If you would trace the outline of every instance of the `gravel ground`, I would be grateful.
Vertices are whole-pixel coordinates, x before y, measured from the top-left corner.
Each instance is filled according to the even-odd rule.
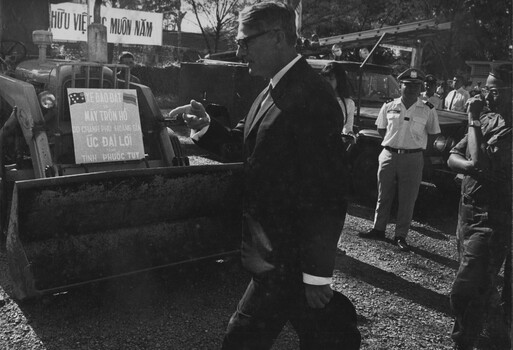
[[[242,270],[236,257],[215,262],[211,261],[94,284],[64,293],[26,302],[18,302],[11,297],[12,288],[6,266],[5,252],[3,248],[0,252],[0,349],[58,350],[63,349],[218,349],[226,324],[249,279],[248,274]],[[334,288],[348,296],[356,305],[359,328],[362,334],[362,349],[372,350],[385,349],[428,349],[433,350],[450,349],[452,344],[449,336],[452,323],[447,296],[457,267],[455,233],[457,200],[443,196],[432,188],[422,188],[408,240],[414,248],[408,253],[400,252],[390,241],[394,225],[389,225],[388,240],[362,240],[357,235],[358,231],[370,229],[372,224],[373,207],[357,198],[352,198],[345,226],[339,242],[340,253],[336,262]],[[297,337],[288,325],[272,349],[298,349]],[[185,152],[191,155],[191,164],[215,162],[203,157],[208,155],[180,136]],[[182,127],[176,127],[177,133],[184,134]]]

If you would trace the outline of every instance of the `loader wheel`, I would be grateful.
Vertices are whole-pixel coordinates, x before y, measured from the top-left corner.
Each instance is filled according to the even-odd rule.
[[[354,161],[351,174],[354,191],[356,196],[360,197],[373,203],[375,203],[377,199],[377,180],[378,158],[379,154],[376,150],[370,149],[365,149],[358,155]]]
[[[189,159],[184,153],[181,144],[177,135],[172,129],[168,128],[167,129],[167,130],[175,156],[173,160],[173,166],[189,166],[190,164]]]

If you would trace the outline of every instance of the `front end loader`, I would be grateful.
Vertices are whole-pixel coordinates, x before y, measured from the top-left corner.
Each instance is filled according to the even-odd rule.
[[[23,51],[23,42],[13,41],[8,43],[9,53],[0,56],[0,186],[0,228],[6,236],[7,259],[14,287],[14,298],[24,299],[57,292],[88,283],[207,258],[215,258],[238,251],[242,192],[241,187],[242,167],[239,163],[198,166],[189,166],[187,157],[183,155],[177,136],[167,126],[151,90],[146,86],[130,82],[128,66],[90,61],[75,61],[47,58],[42,47],[51,43],[51,32],[35,31],[33,37],[40,50],[39,57],[22,61],[14,53]],[[120,79],[117,73],[125,70],[125,75]]]

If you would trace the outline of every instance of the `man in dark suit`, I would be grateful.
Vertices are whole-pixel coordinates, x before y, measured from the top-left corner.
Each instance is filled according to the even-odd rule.
[[[183,112],[185,122],[191,129],[191,137],[201,146],[220,153],[225,144],[241,143],[244,165],[244,186],[242,254],[242,264],[252,275],[252,279],[228,325],[222,349],[269,349],[288,320],[298,333],[302,349],[359,349],[360,334],[356,326],[356,313],[354,307],[347,298],[330,287],[339,237],[342,230],[346,212],[347,169],[344,160],[344,148],[340,136],[343,124],[343,116],[332,89],[295,51],[296,33],[294,10],[279,2],[263,2],[249,7],[240,13],[237,41],[237,55],[248,63],[250,74],[270,78],[270,84],[256,99],[246,117],[233,129],[227,129],[210,117],[200,103],[193,101],[188,105],[177,108],[170,113],[171,117]]]

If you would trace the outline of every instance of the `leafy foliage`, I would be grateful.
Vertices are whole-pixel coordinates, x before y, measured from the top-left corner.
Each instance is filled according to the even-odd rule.
[[[307,38],[314,34],[320,37],[327,37],[434,18],[440,23],[452,22],[452,30],[422,41],[423,59],[421,68],[440,77],[448,77],[456,72],[463,73],[469,69],[464,61],[475,60],[511,60],[512,0],[343,0],[302,0],[302,35]],[[112,6],[123,8],[164,13],[164,20],[180,23],[184,13],[179,11],[182,4],[190,6],[187,10],[194,13],[205,39],[206,46],[210,52],[216,52],[220,41],[234,36],[236,31],[236,20],[238,13],[244,6],[261,1],[257,0],[111,0]],[[376,52],[375,63],[402,65],[408,60],[404,57],[392,58],[390,50],[381,49]],[[344,57],[348,59],[358,59],[357,50],[345,50]],[[215,38],[212,46],[209,37]]]
[[[342,2],[335,0],[303,0],[303,24],[302,33],[306,38],[316,33],[320,38],[379,28],[385,26],[407,23],[435,18],[439,23],[452,22],[452,30],[447,33],[442,33],[423,42],[423,62],[421,68],[440,77],[447,77],[456,72],[464,72],[468,70],[465,60],[511,60],[512,0],[382,0],[346,0]],[[353,58],[357,56],[355,51],[346,53],[346,57]]]
[[[195,15],[201,31],[204,36],[206,45],[210,53],[217,52],[220,39],[232,36],[236,30],[236,22],[239,10],[250,3],[254,3],[257,1],[237,0],[185,0],[191,7],[193,12]],[[208,38],[210,34],[214,37],[214,48],[211,47]]]

